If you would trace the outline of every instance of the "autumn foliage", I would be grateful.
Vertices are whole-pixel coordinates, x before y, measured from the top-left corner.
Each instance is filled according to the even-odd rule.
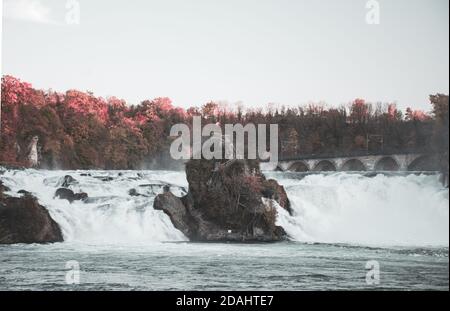
[[[70,90],[65,93],[45,92],[33,89],[31,85],[10,76],[5,76],[2,80],[2,122],[0,146],[0,162],[17,164],[24,163],[27,145],[31,137],[36,136],[40,137],[40,149],[42,167],[71,169],[76,168],[133,169],[145,164],[146,159],[156,159],[169,143],[168,134],[170,128],[168,122],[184,120],[184,111],[173,107],[169,99],[163,98],[143,102],[140,106],[129,106],[122,100],[115,98],[104,99],[93,95],[92,93]]]
[[[302,154],[324,154],[369,151],[425,149],[432,147],[435,126],[441,128],[446,121],[438,120],[425,112],[408,109],[405,115],[393,105],[371,104],[359,99],[346,106],[331,108],[318,104],[288,108],[268,106],[264,108],[244,110],[241,105],[231,106],[221,103],[210,102],[199,108],[193,107],[186,110],[174,107],[168,97],[144,101],[138,105],[129,105],[123,100],[113,97],[105,99],[88,92],[73,90],[62,93],[34,89],[32,85],[10,76],[4,76],[2,80],[2,117],[0,141],[0,164],[23,164],[29,142],[33,136],[38,136],[41,166],[45,168],[76,169],[131,169],[168,167],[170,157],[168,151],[173,138],[169,138],[171,126],[178,123],[192,124],[192,116],[203,116],[203,124],[210,123],[224,124],[231,123],[280,124],[279,136],[281,157],[290,157]],[[370,137],[383,137],[380,141]],[[434,100],[444,101],[445,97]]]

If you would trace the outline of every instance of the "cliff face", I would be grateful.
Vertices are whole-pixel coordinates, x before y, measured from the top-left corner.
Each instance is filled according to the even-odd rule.
[[[36,198],[26,193],[23,197],[17,198],[9,196],[3,193],[9,190],[0,182],[0,244],[13,244],[24,243],[28,244],[39,243],[46,243],[63,242],[63,237],[59,226],[51,217],[47,210],[39,204]]]
[[[40,139],[36,136],[32,138],[32,139],[29,146],[29,152],[27,156],[28,164],[31,167],[38,167],[39,165],[38,147],[37,146],[39,140]]]
[[[163,210],[171,219],[175,227],[181,231],[192,241],[224,241],[247,242],[268,242],[284,240],[286,236],[284,229],[276,225],[277,211],[272,199],[288,210],[290,210],[290,204],[284,189],[272,180],[268,181],[261,173],[257,162],[240,160],[224,161],[191,160],[186,167],[187,179],[189,183],[189,194],[181,199],[168,192],[160,195],[155,199],[154,207],[158,210]]]

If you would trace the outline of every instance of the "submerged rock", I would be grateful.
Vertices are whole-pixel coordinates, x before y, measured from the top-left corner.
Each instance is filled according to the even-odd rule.
[[[12,190],[10,189],[4,185],[3,184],[1,180],[0,181],[0,198],[2,197],[3,193],[3,192],[10,191]]]
[[[155,198],[154,207],[157,210],[161,210],[165,212],[170,218],[175,227],[189,237],[194,237],[196,234],[197,224],[195,220],[190,216],[189,212],[181,200],[181,199],[169,192],[165,192]]]
[[[94,178],[98,179],[104,182],[109,182],[114,181],[114,177],[108,176],[94,176]]]
[[[160,193],[165,192],[171,191],[171,189],[178,193],[182,193],[179,195],[186,195],[187,193],[186,189],[184,187],[172,184],[168,184],[164,182],[160,181],[155,181],[154,183],[146,184],[139,185],[139,188],[145,189],[148,193],[152,195],[156,195]],[[137,192],[136,188],[134,190]]]
[[[55,196],[61,199],[65,199],[67,200],[71,203],[75,201],[84,201],[88,198],[88,194],[84,193],[79,193],[75,194],[72,190],[65,188],[60,188],[56,191]]]
[[[91,204],[102,204],[106,202],[108,202],[115,199],[120,198],[116,196],[103,196],[101,197],[88,197],[82,201],[84,202],[82,203]]]
[[[129,196],[134,197],[149,197],[148,195],[140,193],[134,188],[128,191]]]
[[[74,200],[77,201],[81,200],[83,201],[87,200],[89,196],[88,195],[87,193],[81,192],[83,193],[78,193],[74,195]]]
[[[25,190],[20,190],[16,193],[23,195],[26,195],[24,196],[29,195],[33,195],[31,193]]]
[[[27,194],[20,198],[15,198],[7,196],[3,192],[6,188],[0,183],[0,244],[14,244],[23,243],[27,244],[38,243],[47,243],[62,242],[63,238],[61,230],[59,226],[51,217],[48,211],[38,203],[37,199],[31,195]]]
[[[266,181],[264,181],[263,184],[262,194],[264,198],[271,199],[275,200],[281,207],[287,210],[290,215],[292,215],[293,211],[292,212],[291,204],[289,200],[286,192],[283,186],[279,185],[277,181],[272,179]]]
[[[266,180],[259,168],[259,164],[255,161],[238,160],[226,161],[200,160],[192,160],[186,164],[186,173],[189,184],[189,192],[184,198],[178,198],[168,191],[157,196],[154,203],[154,208],[165,212],[170,218],[175,227],[181,231],[192,241],[223,241],[246,242],[271,242],[283,240],[286,236],[285,230],[276,225],[277,210],[271,200],[265,200],[264,198],[272,199],[290,212],[290,204],[283,187],[274,180]]]
[[[135,196],[133,197],[140,196],[142,195],[138,193],[136,189],[132,188],[134,189],[130,189],[128,193],[130,196]]]
[[[78,183],[78,181],[76,179],[69,175],[66,175],[58,181],[57,186],[58,187],[67,188],[73,185],[77,185]]]

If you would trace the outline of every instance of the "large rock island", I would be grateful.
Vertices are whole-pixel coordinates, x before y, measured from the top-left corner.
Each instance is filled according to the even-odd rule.
[[[290,212],[290,203],[284,190],[275,180],[267,180],[261,172],[257,161],[237,160],[202,160],[190,160],[186,165],[186,172],[189,185],[189,192],[184,198],[175,197],[167,188],[164,193],[157,196],[154,203],[154,208],[165,212],[170,218],[175,227],[182,232],[192,241],[273,242],[284,240],[286,236],[284,229],[276,224],[277,211],[276,203]]]
[[[48,211],[38,203],[37,199],[27,192],[20,198],[7,196],[4,192],[9,190],[0,182],[0,244],[14,244],[23,243],[27,244],[38,243],[51,243],[63,241],[63,236],[59,226],[51,217]]]

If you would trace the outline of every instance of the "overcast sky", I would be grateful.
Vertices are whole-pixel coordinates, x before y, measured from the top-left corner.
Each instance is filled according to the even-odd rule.
[[[313,101],[324,101],[331,105],[346,103],[355,98],[364,98],[371,101],[396,102],[402,108],[409,106],[429,110],[428,94],[440,92],[449,93],[449,0],[380,0],[380,25],[366,24],[367,0],[135,0],[80,0],[80,25],[66,24],[66,0],[4,0],[2,55],[3,74],[10,74],[32,83],[35,87],[63,91],[73,88],[92,91],[99,96],[115,95],[131,103],[162,96],[170,97],[178,107],[199,106],[211,100],[241,101],[248,106],[261,106],[270,103],[293,105],[303,104]]]

